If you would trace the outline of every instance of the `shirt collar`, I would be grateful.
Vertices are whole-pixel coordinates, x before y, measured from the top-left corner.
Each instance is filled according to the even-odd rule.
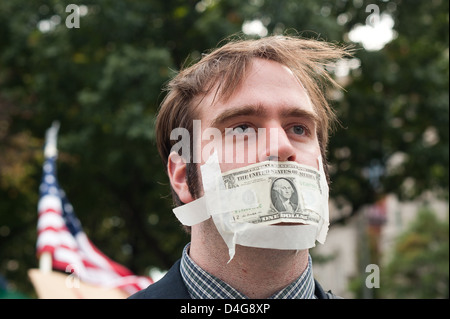
[[[181,260],[180,271],[184,282],[192,299],[247,299],[249,298],[226,283],[202,269],[190,258],[188,252],[190,243],[184,248]],[[315,287],[312,271],[312,261],[310,256],[308,256],[308,265],[304,272],[294,281],[286,287],[271,296],[269,299],[315,299],[314,291]]]

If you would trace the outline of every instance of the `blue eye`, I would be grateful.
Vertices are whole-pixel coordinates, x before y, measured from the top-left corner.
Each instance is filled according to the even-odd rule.
[[[307,132],[306,131],[304,127],[300,125],[295,125],[297,126],[293,126],[292,129],[293,133],[299,135],[303,135]]]

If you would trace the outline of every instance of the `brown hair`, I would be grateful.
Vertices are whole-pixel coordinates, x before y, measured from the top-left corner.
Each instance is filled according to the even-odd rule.
[[[319,117],[317,133],[323,159],[326,163],[326,150],[328,142],[328,136],[331,125],[336,119],[333,111],[326,100],[326,89],[331,86],[338,86],[326,70],[326,66],[348,54],[346,50],[330,43],[321,41],[289,36],[272,36],[254,40],[230,40],[224,45],[212,51],[195,64],[180,71],[167,85],[168,93],[162,103],[157,117],[156,126],[157,147],[163,162],[167,168],[168,157],[175,142],[169,138],[173,128],[186,128],[191,136],[193,132],[193,120],[197,118],[196,107],[203,97],[216,87],[216,98],[225,101],[230,98],[243,81],[252,59],[257,58],[272,60],[288,67],[303,84]],[[187,162],[187,180],[190,191],[194,198],[198,197],[200,187],[197,174],[197,165],[188,157]],[[172,189],[172,195],[177,206],[183,204]]]

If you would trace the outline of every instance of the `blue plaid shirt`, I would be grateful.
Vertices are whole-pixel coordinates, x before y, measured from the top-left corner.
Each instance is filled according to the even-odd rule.
[[[244,295],[226,283],[214,276],[208,273],[198,266],[188,255],[189,244],[184,248],[181,260],[180,271],[184,282],[192,299],[249,299]],[[269,299],[316,299],[314,294],[315,286],[312,271],[312,261],[309,255],[308,262],[308,266],[301,276],[286,287],[272,295]]]

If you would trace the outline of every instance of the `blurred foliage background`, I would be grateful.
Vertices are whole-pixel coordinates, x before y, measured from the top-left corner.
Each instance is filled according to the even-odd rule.
[[[188,240],[172,213],[168,182],[154,143],[154,118],[164,94],[161,89],[182,65],[198,60],[203,52],[214,47],[223,39],[238,32],[249,37],[298,32],[303,36],[356,46],[355,58],[335,67],[334,73],[345,88],[345,92],[331,96],[342,125],[332,135],[329,151],[332,183],[330,195],[340,213],[333,223],[345,223],[365,205],[373,203],[386,194],[395,194],[401,200],[416,199],[429,192],[448,201],[449,135],[449,2],[445,0],[420,1],[416,0],[367,1],[359,0],[316,1],[312,0],[156,0],[142,1],[120,0],[83,0],[80,4],[80,28],[66,28],[66,6],[76,1],[42,0],[0,1],[0,273],[19,291],[32,295],[33,289],[25,274],[29,268],[37,267],[35,252],[38,192],[43,160],[42,154],[45,131],[54,120],[60,120],[58,176],[88,236],[105,254],[140,274],[146,274],[151,267],[166,269],[180,256],[181,250]],[[411,270],[400,279],[402,287],[396,290],[395,280],[389,280],[393,286],[381,297],[448,297],[448,222],[438,240],[432,240],[424,234],[420,238],[402,237],[396,248],[400,255],[410,246],[427,251],[432,245],[444,245],[432,256],[392,261],[388,269],[391,276]],[[393,21],[393,39],[382,48],[372,50],[351,41],[351,31],[370,23],[366,9],[372,3]],[[446,281],[446,288],[409,296],[418,279],[413,270],[426,261],[445,266],[427,280],[436,285],[436,281]],[[418,221],[414,235],[424,227]],[[430,233],[439,228],[437,220]]]

